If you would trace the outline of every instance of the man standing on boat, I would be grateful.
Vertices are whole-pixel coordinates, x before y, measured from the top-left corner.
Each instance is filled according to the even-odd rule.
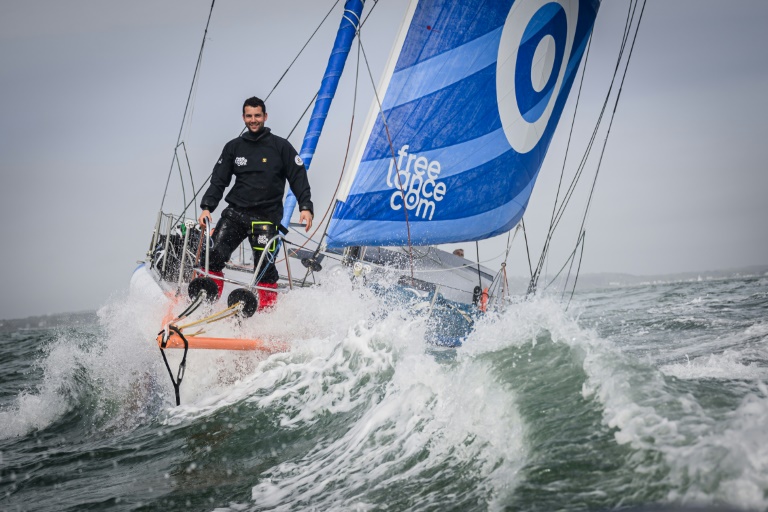
[[[234,176],[235,182],[225,199],[228,205],[222,212],[213,234],[213,242],[209,262],[209,274],[223,278],[223,270],[232,253],[244,239],[248,238],[253,249],[255,265],[265,250],[269,252],[266,262],[259,271],[257,283],[261,287],[276,289],[279,276],[273,261],[277,250],[276,244],[266,244],[277,234],[283,212],[283,198],[286,180],[299,205],[301,223],[306,225],[306,232],[312,227],[313,207],[307,173],[302,160],[289,141],[271,133],[270,128],[264,126],[268,117],[264,101],[255,96],[244,101],[242,116],[247,129],[243,134],[227,143],[212,173],[210,185],[201,201],[202,212],[198,220],[201,226],[205,229],[205,222],[212,223],[211,214],[217,206]],[[277,292],[259,289],[259,309],[273,306],[277,297]],[[223,287],[223,280],[214,278],[220,297]]]

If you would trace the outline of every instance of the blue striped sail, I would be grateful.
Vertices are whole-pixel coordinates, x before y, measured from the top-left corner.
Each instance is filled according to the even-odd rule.
[[[426,245],[485,239],[511,230],[522,217],[587,44],[600,0],[424,0],[412,3],[384,79],[381,112],[376,104],[363,132],[364,143],[358,146],[353,175],[342,189],[328,231],[328,247],[356,245]]]

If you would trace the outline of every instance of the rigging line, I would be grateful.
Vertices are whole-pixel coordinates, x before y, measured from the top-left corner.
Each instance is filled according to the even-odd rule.
[[[580,179],[586,166],[587,159],[590,154],[605,112],[612,89],[615,78],[615,73],[612,81],[591,136],[576,172],[558,208],[554,223],[552,224],[550,233],[548,231],[548,242],[550,242],[553,234],[559,224],[572,197],[576,186]],[[534,288],[537,283],[542,270],[544,262],[548,254],[550,243],[546,243],[537,266],[537,270],[533,282]]]
[[[586,167],[586,163],[593,148],[600,125],[601,125],[608,97],[606,97],[606,102],[595,126],[595,128],[589,141],[583,157],[571,182],[563,198],[563,201],[558,210],[552,229],[552,235],[564,216],[566,209],[575,192],[576,186],[580,181],[582,175]],[[549,243],[547,246],[547,253],[543,254],[540,260],[540,264],[536,278],[537,281],[543,267],[543,264],[548,254],[549,248]]]
[[[633,40],[620,83],[609,122],[595,174],[580,228],[580,240],[585,232],[584,227],[589,211],[601,165],[611,128],[618,104],[634,46],[645,5],[644,2],[635,30]],[[632,14],[629,22],[631,27],[636,10],[637,2],[631,10]],[[571,260],[565,287],[567,289],[567,284],[573,265],[573,260]],[[577,270],[576,281],[578,278],[578,274],[581,264],[580,260]],[[565,288],[562,294],[565,295]],[[631,32],[625,32],[627,35]],[[578,240],[576,247],[578,249]]]
[[[602,155],[604,152],[614,115],[615,115],[615,110],[618,103],[621,92],[631,56],[632,50],[634,46],[634,40],[625,66],[623,75],[619,85],[619,90],[616,97],[613,110],[604,142],[603,149],[598,164],[596,175],[599,171],[600,162],[602,161]],[[625,38],[622,43],[622,50],[617,61],[617,66],[614,72],[614,76],[613,78],[601,112],[599,121],[601,124],[615,81],[615,79],[619,71],[621,62],[629,33],[625,29]],[[634,19],[637,3],[635,0],[628,13],[627,25],[631,27]],[[591,141],[590,142],[590,152],[596,136],[596,132],[595,132]],[[582,168],[579,172],[581,173],[586,162],[586,156],[582,161]],[[635,40],[639,27],[639,19],[635,32]],[[592,193],[590,193],[590,201],[591,199]],[[563,216],[560,213],[560,218]],[[640,16],[642,18],[642,11]],[[645,3],[643,7],[644,10]]]
[[[351,145],[351,140],[354,128],[355,116],[359,83],[361,41],[359,35],[359,27],[358,30],[358,47],[354,90],[352,108],[348,138],[344,159],[338,181],[332,197],[335,198],[339,190],[343,179],[344,171],[346,168]],[[332,202],[324,214],[319,225],[322,225],[332,208],[334,208],[338,202]],[[325,228],[318,243],[318,250],[326,236],[330,221],[325,224]]]
[[[187,150],[186,145],[184,141],[182,141],[181,144],[183,148],[186,161],[189,172],[191,185],[192,186],[192,190],[195,190],[193,174],[191,169],[191,165],[189,159]],[[197,207],[195,202],[195,218],[197,218]]]
[[[185,187],[183,181],[184,181],[183,172],[180,165],[180,161],[178,157],[178,154],[174,159],[175,163],[176,162],[179,173],[181,185],[182,193],[182,199],[183,203],[182,204],[186,203],[186,194]],[[177,146],[176,151],[178,151],[178,147]]]
[[[545,291],[554,283],[565,268],[574,256],[582,240],[584,233],[581,234],[579,238],[575,247],[561,267],[555,275],[550,281],[544,288],[543,291]]]
[[[565,209],[572,195],[576,185],[586,165],[587,160],[597,135],[598,130],[605,112],[621,63],[626,45],[627,37],[627,27],[632,25],[632,6],[630,5],[625,23],[625,29],[610,86],[607,93],[599,116],[586,150],[578,166],[578,170],[571,183],[558,210],[553,231],[557,226],[564,213]]]
[[[358,31],[357,29],[358,34],[371,15],[378,4],[378,0],[374,0],[374,4],[371,8],[368,13],[358,26]]]
[[[506,269],[506,265],[502,266],[503,272],[503,276],[504,282],[503,280],[502,298],[508,298],[510,297],[510,293],[508,275]]]
[[[627,40],[629,33],[627,27],[631,25],[634,17],[633,2],[629,8],[623,37],[611,82],[589,142],[575,174],[565,195],[556,215],[556,219],[552,230],[552,234],[557,227],[564,214],[565,209],[573,195],[576,186],[584,170],[589,154],[590,154],[609,101],[621,63]],[[546,257],[546,253],[542,252],[536,271],[532,278],[529,288],[529,292],[533,289],[534,291],[543,267],[543,263]],[[549,248],[546,244],[547,253]]]
[[[623,86],[626,76],[631,58],[642,19],[644,12],[646,4],[646,0],[643,0],[643,4],[638,20],[630,49],[625,66],[624,71],[617,95],[616,101],[614,107],[612,118],[616,111],[621,94],[623,91]],[[610,130],[610,123],[609,125],[609,132]]]
[[[358,34],[361,49],[372,85],[379,111],[387,137],[395,168],[397,168],[398,184],[405,205],[405,193],[402,181],[402,177],[398,166],[394,148],[387,120],[382,108],[381,102],[379,96],[365,51],[362,45],[360,34]],[[407,208],[403,208],[406,226],[411,269],[411,278],[413,278],[413,251],[411,237],[410,224],[408,216]]]
[[[175,325],[179,330],[183,330],[201,324],[210,323],[226,318],[232,314],[237,312],[236,309],[240,307],[240,303],[236,303],[218,312],[216,312],[210,315],[187,324],[181,325]],[[188,334],[187,336],[193,336]],[[196,335],[200,333],[195,333]]]
[[[179,142],[180,142],[191,100],[193,91],[198,77],[208,30],[215,2],[215,0],[212,0],[208,17],[206,24],[202,41],[194,73],[183,116],[177,140],[176,147],[178,147]],[[176,158],[176,149],[174,149],[174,156],[169,171],[163,196],[161,201],[160,210],[162,210],[166,197],[171,174],[173,170],[174,161]]]
[[[561,301],[563,300],[568,284],[575,259],[576,258],[571,258],[568,270],[563,288],[563,292],[561,295]],[[579,245],[579,239],[582,244],[585,236],[585,230],[580,230],[580,236],[574,249],[574,253],[578,249]],[[582,248],[582,254],[583,252],[583,246]],[[578,278],[578,276],[575,277]]]
[[[501,268],[493,277],[491,283],[487,289],[488,301],[489,305],[493,303],[496,297],[496,291],[502,286],[500,278],[502,274]]]
[[[511,231],[509,231],[508,234],[508,240],[506,246],[505,256],[504,261],[505,263],[508,259],[510,250],[511,250],[511,240],[512,242],[511,235]],[[516,235],[519,229],[519,225],[518,225],[515,230],[515,235]]]
[[[292,135],[307,113],[310,108],[314,103],[318,95],[317,91],[309,102],[306,107],[304,111],[286,137],[288,140]],[[247,128],[242,128],[241,135],[245,130]]]
[[[336,1],[329,10],[311,35],[274,85],[264,100],[265,103],[277,88],[306,48],[332,12],[340,0],[337,0]],[[288,134],[285,138],[290,140],[290,138],[307,113],[310,108],[316,100],[318,93],[316,92],[308,104],[304,111]],[[243,127],[239,135],[241,135],[246,131],[247,127]]]
[[[583,156],[577,168],[577,170],[563,198],[563,201],[558,210],[554,224],[553,231],[557,228],[565,213],[567,207],[574,194],[578,184],[586,167],[587,162],[595,143],[599,129],[602,123],[612,89],[612,86],[609,91],[594,129],[586,148]]]
[[[502,300],[507,294],[508,283],[507,280],[506,265],[502,263],[502,266],[494,277],[488,292],[489,300],[489,305],[496,300],[499,296]]]
[[[480,241],[476,241],[476,249],[477,263],[478,279],[479,285],[482,291],[482,275],[480,267],[479,243],[479,242]]]
[[[531,263],[529,247],[529,245],[527,237],[527,232],[525,227],[524,220],[525,219],[521,218],[521,224],[523,229],[524,237],[526,245],[526,250],[528,261],[529,267],[529,271],[531,275],[532,278],[533,275],[533,271]]]
[[[336,1],[323,19],[296,56],[265,98],[265,102],[277,88],[280,83],[287,74],[321,27],[335,8],[339,1],[337,0]],[[306,114],[317,98],[317,94],[316,92],[311,101],[286,138],[289,139]],[[360,29],[372,13],[378,2],[374,2],[374,7],[369,11],[367,16],[358,25],[357,33],[359,34]],[[240,133],[242,135],[246,128],[243,128]]]
[[[632,22],[630,21],[629,23],[625,23],[624,33],[623,37],[623,41],[624,45],[625,45],[631,32],[631,28]],[[630,0],[629,8],[631,12],[630,19],[634,19],[634,16],[638,1],[639,0]],[[623,52],[623,47],[622,50]]]
[[[294,64],[301,54],[306,48],[320,28],[325,22],[340,0],[336,0],[336,1],[310,37],[274,86],[265,99],[265,102],[275,90]],[[316,93],[302,115],[296,123],[286,138],[290,138],[290,137],[306,114],[309,109],[317,98],[317,93]],[[357,33],[359,36],[359,31],[370,16],[378,3],[374,1],[374,5],[363,20],[358,25]],[[242,135],[246,128],[243,128],[240,133]]]
[[[636,41],[644,11],[644,9],[647,1],[643,0],[643,5],[638,19],[624,70],[614,104],[603,145],[598,162],[597,167],[585,210],[580,229],[583,233],[586,220],[588,215],[596,185],[597,180],[601,167],[602,162],[614,119],[629,66],[631,58]]]
[[[294,59],[267,96],[264,101],[268,99],[288,72],[300,55],[309,43],[316,32],[324,22],[339,0],[337,0],[334,5],[318,27]],[[303,112],[285,138],[289,140],[295,131],[317,99],[319,93],[316,91],[312,98],[308,103]],[[246,131],[247,127],[244,127],[239,134],[241,135]]]
[[[543,254],[547,253],[553,230],[553,225],[561,188],[563,181],[566,165],[572,139],[572,135],[574,129],[583,86],[584,79],[591,47],[592,38],[590,37],[588,42],[580,81],[570,129],[559,180],[549,226],[543,250]]]
[[[507,282],[506,267],[511,249],[511,245],[514,241],[520,229],[520,223],[518,223],[514,230],[514,234],[513,236],[511,229],[508,233],[508,239],[506,247],[504,258],[500,266],[500,270],[503,274],[502,299],[505,295],[505,292],[507,288]]]
[[[307,40],[293,60],[291,62],[275,84],[264,100],[266,103],[266,101],[276,89],[295,63],[300,56],[309,44],[316,34],[339,3],[339,0],[336,0],[325,16],[321,21],[314,31]]]
[[[567,311],[572,299],[575,292],[576,287],[580,271],[581,264],[583,260],[583,254],[585,243],[585,236],[582,240],[581,248],[581,252],[579,258],[579,262],[572,290],[567,304],[565,309]]]
[[[512,236],[512,232],[511,229],[508,233],[508,242],[507,240],[505,255],[504,260],[505,264],[508,260],[509,254],[511,250],[511,245],[520,229],[520,225],[518,222],[518,224],[515,228],[514,232],[514,236]]]
[[[561,301],[563,300],[568,287],[568,284],[575,259],[575,253],[581,243],[582,247],[582,255],[583,253],[583,244],[585,239],[585,235],[586,231],[582,230],[573,251],[574,256],[570,257],[570,262],[568,266],[568,273],[566,274],[565,281],[563,287],[563,291],[561,295]],[[576,276],[577,281],[578,276]]]
[[[197,190],[190,201],[190,202],[186,203],[184,208],[179,216],[179,221],[183,218],[186,212],[192,204],[194,204],[197,197],[208,182],[211,179],[212,173],[211,173]]]
[[[344,159],[339,176],[336,187],[333,193],[332,197],[336,197],[342,181],[344,170],[346,166],[351,146],[351,139],[353,133],[359,80],[360,48],[358,44],[358,59],[355,78],[355,85],[353,97],[352,112],[346,150]],[[305,237],[305,241],[296,250],[303,249],[313,238],[325,221],[326,218],[336,203],[332,201],[329,205],[318,224],[318,226],[315,230],[309,237]],[[327,223],[323,232],[317,245],[316,253],[319,252],[320,246],[327,233],[329,223]],[[310,269],[308,269],[304,279],[306,281]],[[278,263],[286,259],[284,258],[277,261]],[[359,29],[358,31],[358,43],[359,41]]]
[[[189,111],[186,116],[185,125],[184,123],[183,132],[179,140],[182,141],[189,135],[193,122],[197,100],[197,96],[199,89],[200,79],[195,80],[191,91]],[[205,56],[202,54],[199,65],[201,70],[204,63]]]
[[[578,90],[568,138],[559,181],[550,222],[550,231],[551,229],[555,214],[555,208],[556,208],[563,179],[567,161],[568,154],[570,149],[571,141],[580,102],[580,99],[583,88],[583,84],[585,76],[591,47],[592,37],[590,37],[588,42]]]

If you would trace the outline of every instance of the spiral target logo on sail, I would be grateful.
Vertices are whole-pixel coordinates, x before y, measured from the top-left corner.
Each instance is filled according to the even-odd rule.
[[[535,147],[543,135],[554,109],[555,103],[561,89],[574,42],[579,8],[579,0],[519,0],[512,6],[502,31],[497,61],[496,88],[499,112],[505,136],[512,147],[519,153],[527,153]]]

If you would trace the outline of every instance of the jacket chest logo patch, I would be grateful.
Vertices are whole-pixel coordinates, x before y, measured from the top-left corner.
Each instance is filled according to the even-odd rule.
[[[237,157],[235,160],[235,165],[240,166],[245,166],[247,163],[247,159],[244,157]]]
[[[263,163],[267,163],[267,158],[263,158],[262,161]]]

